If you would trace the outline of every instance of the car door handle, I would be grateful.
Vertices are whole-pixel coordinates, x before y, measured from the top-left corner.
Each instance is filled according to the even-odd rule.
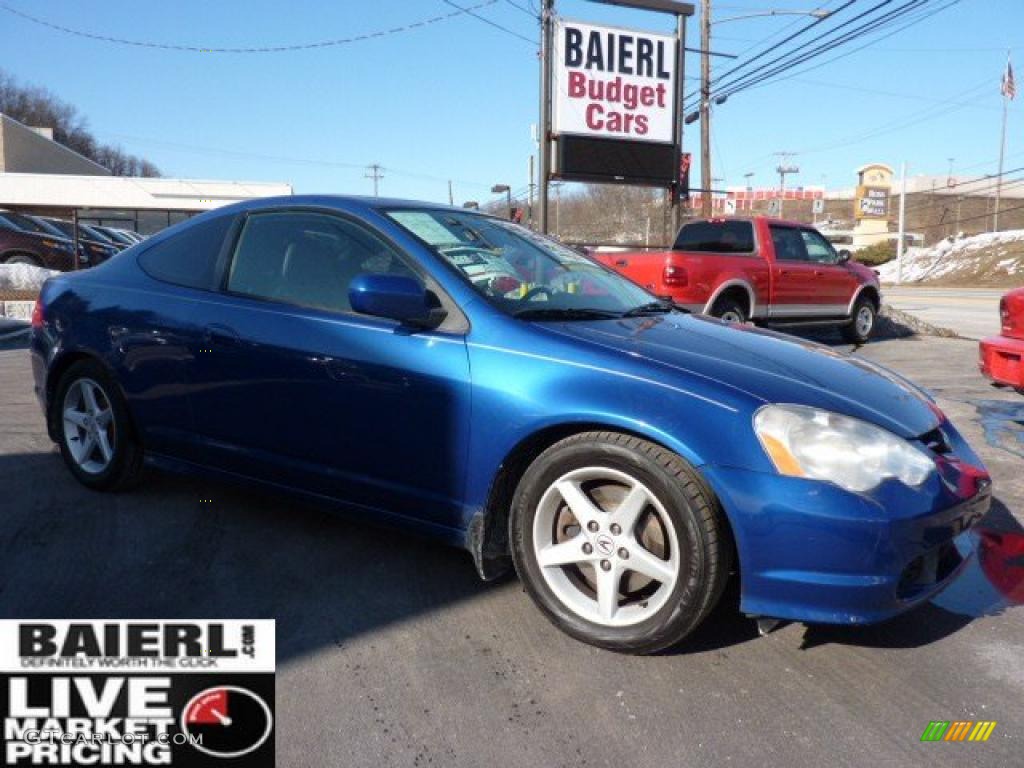
[[[211,345],[215,344],[225,346],[238,346],[240,343],[240,338],[237,332],[233,329],[227,326],[219,324],[212,324],[204,327],[204,340],[206,344]]]
[[[813,274],[817,277],[821,277],[825,276],[825,272],[822,270],[815,270]]]
[[[614,261],[616,266],[624,267],[628,266],[628,261],[624,259]]]

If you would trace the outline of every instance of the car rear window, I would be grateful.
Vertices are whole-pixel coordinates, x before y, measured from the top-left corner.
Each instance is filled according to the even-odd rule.
[[[212,289],[216,262],[221,246],[234,218],[230,214],[189,225],[170,237],[147,248],[139,257],[139,263],[143,270],[152,277],[161,281],[192,288]]]
[[[754,237],[752,224],[748,221],[726,220],[724,221],[703,221],[686,224],[681,228],[673,249],[717,253],[750,253],[754,251]]]

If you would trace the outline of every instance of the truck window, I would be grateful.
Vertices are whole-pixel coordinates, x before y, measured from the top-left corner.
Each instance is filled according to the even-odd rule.
[[[771,235],[775,252],[776,260],[793,261],[808,261],[808,254],[800,230],[791,227],[777,226],[770,226]]]
[[[804,241],[805,247],[810,261],[826,264],[836,264],[839,260],[837,253],[830,243],[819,233],[813,230],[801,230],[801,234]]]
[[[682,227],[673,247],[678,250],[718,253],[750,253],[755,250],[753,228],[750,221],[725,220],[723,221],[700,221],[687,224]]]

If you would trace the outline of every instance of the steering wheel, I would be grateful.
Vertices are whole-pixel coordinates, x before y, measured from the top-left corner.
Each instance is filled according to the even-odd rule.
[[[550,297],[553,293],[552,289],[544,285],[538,285],[531,289],[522,297],[521,301],[529,301],[535,296],[544,293]]]

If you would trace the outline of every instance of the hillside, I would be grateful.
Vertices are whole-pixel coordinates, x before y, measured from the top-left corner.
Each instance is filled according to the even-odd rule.
[[[927,248],[910,248],[904,255],[902,277],[904,283],[1013,287],[1024,285],[1024,230],[1013,230],[1004,232],[980,234],[951,241],[947,239]],[[878,268],[883,282],[894,283],[897,278],[897,264],[894,259]]]

